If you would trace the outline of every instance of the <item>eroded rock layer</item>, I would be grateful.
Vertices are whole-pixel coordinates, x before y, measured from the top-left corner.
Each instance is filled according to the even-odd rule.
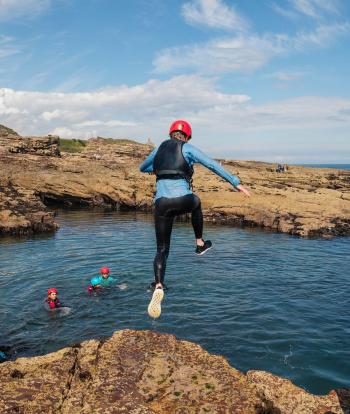
[[[350,235],[350,171],[343,170],[308,168],[297,166],[290,166],[286,172],[280,173],[275,171],[275,165],[251,161],[229,161],[221,160],[222,165],[230,172],[240,177],[243,183],[253,194],[249,199],[240,193],[234,192],[230,185],[201,166],[195,166],[194,191],[201,197],[205,218],[213,222],[264,228],[274,231],[305,237],[328,237],[338,235]],[[78,152],[73,153],[61,152],[61,156],[52,156],[57,149],[54,137],[48,137],[53,141],[49,145],[51,153],[46,154],[41,149],[13,152],[4,149],[14,148],[14,142],[25,138],[14,137],[15,131],[3,128],[2,143],[6,141],[8,146],[0,145],[0,179],[2,183],[10,182],[22,193],[31,192],[31,196],[23,206],[22,210],[23,220],[33,213],[30,208],[34,196],[47,205],[51,202],[67,205],[96,206],[106,208],[123,208],[150,211],[155,187],[155,176],[139,173],[139,165],[151,150],[152,146],[125,140],[92,139]],[[0,234],[5,233],[1,229],[10,228],[16,235],[16,225],[8,215],[0,219]],[[0,193],[0,211],[5,209],[3,198]],[[38,230],[46,230],[43,226],[34,227]],[[17,234],[23,232],[19,226]]]
[[[14,185],[9,179],[5,180],[0,177],[0,234],[5,235],[27,235],[35,233],[54,231],[58,229],[58,225],[54,220],[54,216],[41,201],[38,195],[35,191]]]

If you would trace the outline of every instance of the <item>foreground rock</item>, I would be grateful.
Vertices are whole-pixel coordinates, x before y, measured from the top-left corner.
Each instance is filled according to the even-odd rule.
[[[31,414],[50,413],[61,414],[99,414],[118,413],[133,414],[139,413],[176,414],[208,413],[215,414],[237,413],[242,414],[299,414],[341,414],[350,412],[350,389],[331,391],[327,396],[314,396],[295,386],[291,382],[262,371],[250,371],[245,375],[229,365],[223,357],[210,355],[199,346],[189,342],[177,340],[174,336],[148,331],[123,330],[115,332],[111,338],[103,342],[95,340],[85,341],[80,346],[66,348],[54,353],[39,357],[23,358],[0,365],[0,412],[4,414],[16,413]]]
[[[230,185],[201,166],[197,167],[194,179],[194,191],[201,197],[205,219],[212,222],[263,228],[304,237],[329,237],[339,235],[350,235],[350,171],[329,169],[321,169],[290,166],[287,172],[281,173],[275,172],[275,165],[258,162],[220,160],[224,167],[233,174],[239,175],[244,185],[251,190],[252,196],[249,200],[241,194],[233,191]],[[23,150],[16,153],[12,150],[15,141],[19,139],[14,131],[4,128],[0,149],[0,181],[10,180],[18,189],[22,188],[22,192],[31,191],[37,199],[47,205],[53,202],[68,206],[75,205],[80,206],[151,210],[155,183],[154,176],[139,173],[139,165],[151,150],[152,146],[124,140],[111,140],[97,139],[89,140],[79,153],[71,153],[61,152],[60,157],[55,137],[42,137],[41,149],[33,150],[35,140]],[[0,234],[4,233],[1,229],[9,226],[0,217]],[[0,198],[0,211],[4,208]],[[32,214],[28,206],[28,215]],[[15,222],[11,228],[15,229]]]

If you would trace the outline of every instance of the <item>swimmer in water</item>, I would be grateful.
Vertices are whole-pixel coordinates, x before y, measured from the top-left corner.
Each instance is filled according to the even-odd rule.
[[[93,278],[91,279],[90,284],[87,291],[91,292],[94,290],[100,289],[102,287],[106,287],[108,286],[115,281],[115,278],[111,277],[110,274],[110,269],[107,267],[101,267],[100,271],[101,275]]]
[[[57,296],[58,292],[56,288],[49,288],[47,292],[48,295],[46,300],[45,301],[46,305],[47,303],[49,307],[51,309],[61,308],[63,306]]]

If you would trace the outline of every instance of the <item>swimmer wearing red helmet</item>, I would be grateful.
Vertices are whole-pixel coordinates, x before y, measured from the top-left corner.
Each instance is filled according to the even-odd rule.
[[[91,279],[90,284],[87,291],[91,292],[96,289],[103,287],[109,286],[111,283],[115,281],[115,278],[111,277],[110,275],[110,271],[109,267],[104,266],[100,268],[100,271],[101,275],[93,278]]]
[[[51,309],[54,309],[59,308],[63,306],[57,296],[58,292],[56,288],[49,288],[47,292],[47,298],[45,301]]]

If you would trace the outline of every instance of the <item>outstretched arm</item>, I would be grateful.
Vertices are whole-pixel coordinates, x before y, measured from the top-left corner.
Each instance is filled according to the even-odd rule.
[[[244,193],[245,195],[249,197],[251,196],[250,193],[243,185],[239,184],[240,185],[236,186],[236,189],[240,192]]]
[[[157,151],[157,148],[155,148],[148,156],[143,162],[140,166],[140,171],[145,173],[149,173],[153,172],[153,160]]]
[[[195,147],[187,143],[183,146],[183,153],[184,157],[188,159],[191,163],[199,163],[201,164],[228,182],[239,191],[244,193],[248,198],[250,195],[249,191],[245,189],[243,185],[241,185],[238,177],[229,173],[216,161],[212,159]]]

